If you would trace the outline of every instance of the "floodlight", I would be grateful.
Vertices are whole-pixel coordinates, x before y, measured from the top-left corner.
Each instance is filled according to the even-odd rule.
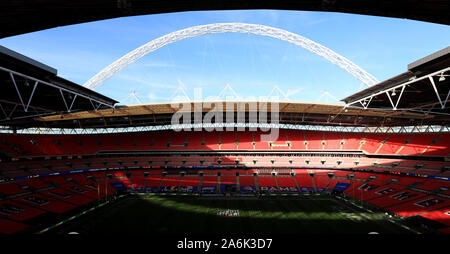
[[[450,75],[444,75],[444,72],[442,72],[439,76],[439,81],[441,82],[446,80],[445,76],[446,78],[446,76],[450,76]]]

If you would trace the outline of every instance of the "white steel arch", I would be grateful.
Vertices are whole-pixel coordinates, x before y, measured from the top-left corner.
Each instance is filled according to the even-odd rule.
[[[235,23],[217,23],[211,24],[196,26],[177,31],[171,33],[153,40],[138,48],[128,53],[105,68],[82,85],[93,90],[100,86],[104,82],[116,73],[147,54],[169,44],[185,39],[208,34],[221,33],[246,33],[271,37],[285,41],[304,48],[324,58],[330,62],[340,67],[369,87],[379,82],[377,79],[349,60],[329,49],[315,42],[297,34],[292,33],[285,30],[257,24]]]

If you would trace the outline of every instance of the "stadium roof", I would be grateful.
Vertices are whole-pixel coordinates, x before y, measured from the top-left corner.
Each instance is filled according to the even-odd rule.
[[[365,109],[353,107],[344,108],[344,105],[334,104],[290,102],[280,102],[275,104],[260,101],[256,103],[258,108],[267,108],[267,123],[273,123],[271,113],[275,106],[279,113],[279,124],[347,126],[402,126],[425,125],[438,125],[448,122],[447,117],[438,115],[426,116],[420,113],[404,112],[389,110]],[[190,119],[190,123],[195,123],[196,119],[194,112],[196,105],[202,105],[201,102],[189,102],[179,110],[170,103],[157,103],[127,106],[118,106],[114,109],[108,109],[70,113],[58,115],[38,117],[26,123],[20,122],[13,124],[14,128],[42,127],[51,128],[119,128],[145,126],[172,125],[174,112],[185,113]],[[202,120],[208,112],[216,112],[215,109],[222,107],[222,123],[226,122],[227,112],[233,112],[233,119],[238,119],[237,103],[244,103],[245,107],[243,120],[247,123],[256,121],[249,112],[254,112],[253,108],[248,106],[254,102],[242,102],[216,101],[202,107],[198,112],[202,112]],[[233,104],[233,109],[226,107]]]
[[[442,114],[449,116],[450,112],[449,108],[445,104],[450,98],[450,47],[441,50],[414,62],[408,65],[408,70],[405,72],[343,99],[347,104],[364,108],[379,109],[386,109],[403,110],[415,112]]]
[[[116,106],[116,101],[79,85],[58,77],[55,69],[1,46],[0,51],[0,77],[5,85],[0,96],[0,109],[3,117],[0,121],[0,125],[14,130],[32,128],[67,128],[71,129],[104,128],[120,128],[171,125],[175,111],[189,115],[191,124],[197,123],[195,111],[202,112],[202,119],[211,112],[222,111],[222,120],[214,123],[227,123],[227,112],[233,112],[233,118],[238,120],[237,103],[245,103],[244,117],[235,122],[254,123],[254,115],[249,114],[257,109],[261,112],[267,111],[268,123],[272,123],[271,114],[279,111],[279,124],[308,125],[380,127],[437,125],[449,125],[450,116],[441,112],[448,108],[426,112],[418,110],[403,109],[400,107],[407,104],[417,109],[423,109],[422,105],[432,101],[436,106],[436,96],[428,78],[439,74],[441,70],[449,67],[449,47],[410,65],[410,70],[344,99],[347,105],[284,101],[276,103],[269,101],[237,101],[233,102],[225,101],[186,102],[182,108],[173,107],[171,102],[126,106]],[[399,108],[389,107],[390,103],[384,92],[400,84],[406,87]],[[447,95],[449,79],[437,81],[442,96]],[[371,103],[363,106],[353,102],[372,95]],[[201,109],[197,110],[197,105],[202,105]],[[227,105],[233,105],[232,109]]]
[[[0,46],[0,80],[2,84],[2,89],[0,95],[0,125],[7,125],[17,122],[28,122],[28,119],[43,115],[47,115],[58,114],[64,112],[70,112],[83,111],[95,108],[98,109],[113,107],[117,101],[67,80],[57,76],[57,70],[51,67],[37,61],[29,58],[7,48]]]
[[[65,0],[43,0],[37,1],[5,0],[0,2],[0,38],[36,31],[61,26],[106,19],[128,16],[185,11],[259,9],[299,10],[312,11],[341,12],[348,13],[370,15],[411,19],[444,24],[450,24],[450,6],[447,0],[422,1],[412,0],[398,0],[394,1],[388,0],[369,1],[351,0],[312,0],[304,1],[288,0],[266,1],[251,1],[217,0],[213,1],[197,0],[190,1],[180,0],[151,1],[133,0],[79,0],[75,1]]]
[[[357,126],[371,126],[376,127],[399,126],[450,125],[450,115],[446,113],[448,109],[445,105],[441,108],[437,107],[440,102],[436,98],[436,90],[442,98],[449,99],[448,87],[450,78],[437,80],[433,89],[430,81],[450,68],[450,47],[449,47],[417,61],[409,65],[410,70],[357,93],[344,99],[347,105],[284,101],[273,104],[269,101],[237,101],[233,102],[224,101],[188,102],[181,108],[173,106],[171,102],[97,108],[87,104],[84,110],[73,111],[65,110],[64,105],[59,105],[60,109],[58,114],[38,115],[32,118],[9,120],[7,125],[14,129],[23,129],[36,127],[53,128],[120,128],[148,126],[171,125],[174,113],[179,112],[190,116],[190,124],[198,123],[194,111],[202,112],[202,120],[208,112],[222,111],[222,120],[215,123],[227,123],[226,118],[227,112],[233,112],[234,119],[238,119],[238,103],[244,103],[245,109],[240,111],[245,112],[243,119],[244,123],[255,122],[249,112],[255,111],[255,107],[261,112],[267,110],[268,119],[267,123],[273,122],[270,118],[272,112],[279,112],[279,123],[297,125]],[[87,90],[93,95],[106,99],[107,98],[81,86],[72,84],[74,88]],[[366,98],[370,98],[367,104],[357,103],[362,101]],[[401,97],[395,108],[391,103]],[[44,94],[39,96],[45,96],[37,100],[49,101]],[[397,95],[389,97],[393,93],[393,88],[397,89]],[[116,101],[109,99],[112,106]],[[51,95],[57,98],[61,95],[55,94]],[[432,103],[431,111],[427,106]],[[13,89],[9,93],[14,94]],[[233,108],[228,107],[233,104]],[[201,105],[200,109],[196,106]]]

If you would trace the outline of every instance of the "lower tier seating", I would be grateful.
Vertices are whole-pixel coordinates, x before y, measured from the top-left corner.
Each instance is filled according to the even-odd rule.
[[[438,179],[370,172],[324,169],[254,169],[177,169],[172,169],[136,169],[100,171],[81,173],[70,173],[52,176],[37,177],[5,183],[0,183],[0,221],[4,222],[5,227],[0,229],[0,233],[15,233],[29,228],[31,220],[47,214],[62,214],[92,203],[107,196],[114,195],[118,190],[114,187],[114,183],[122,183],[124,187],[132,192],[146,187],[152,187],[156,190],[160,187],[167,187],[171,190],[177,191],[177,187],[197,187],[201,185],[207,187],[217,187],[220,179],[220,185],[235,185],[239,182],[239,186],[257,188],[278,187],[277,191],[312,191],[314,186],[319,191],[341,191],[348,196],[359,199],[402,217],[419,216],[435,221],[449,227],[450,200],[448,194],[450,187],[450,182]],[[204,172],[203,177],[198,173]],[[256,177],[252,173],[259,173]],[[283,187],[290,187],[284,190]],[[276,175],[271,174],[275,171]]]

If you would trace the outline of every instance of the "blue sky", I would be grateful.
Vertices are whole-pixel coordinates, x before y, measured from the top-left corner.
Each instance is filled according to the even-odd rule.
[[[450,26],[410,20],[339,13],[263,10],[243,11],[210,11],[174,13],[128,17],[67,26],[1,39],[0,44],[58,69],[58,75],[82,85],[90,78],[117,59],[145,43],[174,31],[198,25],[226,22],[239,22],[266,25],[286,30],[298,34],[325,46],[353,62],[382,81],[407,70],[407,64],[448,46],[450,41]],[[227,84],[242,98],[258,98],[269,95],[276,84],[293,101],[337,103],[341,99],[356,92],[363,87],[362,83],[343,70],[320,57],[300,47],[275,39],[256,35],[227,33],[201,36],[180,41],[162,48],[144,57],[116,74],[95,90],[126,104],[139,103],[128,96],[133,90],[143,103],[170,101],[176,95],[177,88],[183,86],[189,98],[194,99],[194,89],[201,89],[203,98],[218,95]],[[326,90],[330,95],[320,96]]]

